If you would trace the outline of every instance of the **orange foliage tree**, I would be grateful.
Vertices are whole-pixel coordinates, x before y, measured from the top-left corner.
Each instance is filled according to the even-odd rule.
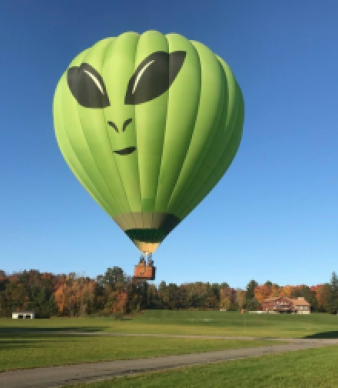
[[[294,286],[289,285],[285,285],[287,286],[282,287],[280,291],[280,296],[283,296],[287,298],[291,298],[291,296],[294,290]]]
[[[319,311],[323,311],[327,309],[326,308],[330,293],[330,289],[328,284],[323,284],[325,285],[320,285],[316,286],[317,290],[316,288],[315,296],[318,304],[318,309]]]
[[[116,296],[115,302],[113,306],[113,312],[115,313],[119,313],[123,314],[126,312],[126,308],[128,299],[128,293],[125,291],[121,291],[123,292],[119,292]]]
[[[269,298],[271,294],[271,286],[269,286],[264,284],[256,287],[255,287],[254,291],[254,295],[256,299],[259,303],[261,303],[265,300]]]
[[[67,303],[66,298],[66,287],[67,289],[66,280],[66,276],[62,275],[59,280],[55,288],[54,296],[56,304],[57,304],[58,310],[60,314],[63,314]]]
[[[279,287],[275,284],[274,283],[271,287],[270,299],[271,298],[278,297],[280,296],[281,288]]]

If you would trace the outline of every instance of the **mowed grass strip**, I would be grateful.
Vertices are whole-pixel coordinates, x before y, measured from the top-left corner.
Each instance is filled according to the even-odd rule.
[[[273,315],[241,314],[237,312],[203,311],[163,311],[149,310],[138,316],[130,317],[120,321],[109,318],[61,318],[45,320],[23,320],[0,319],[0,332],[16,331],[20,332],[21,329],[31,330],[60,331],[71,331],[133,333],[197,335],[238,336],[273,337],[285,338],[289,337],[300,338],[304,337],[323,338],[338,338],[338,316],[329,314],[291,315]]]
[[[240,348],[257,347],[281,343],[276,341],[222,340],[175,338],[115,337],[111,336],[75,336],[64,334],[48,334],[44,335],[38,334],[7,334],[0,334],[0,371],[29,368],[103,361],[134,359],[169,355],[186,354]]]
[[[337,364],[338,346],[330,346],[323,348],[319,348],[268,356],[251,358],[238,361],[230,361],[226,363],[212,364],[179,369],[163,372],[158,372],[132,377],[122,377],[100,382],[74,385],[74,388],[146,388],[158,387],[165,388],[185,388],[190,387],[199,388],[216,388],[220,387],[235,388],[245,388],[249,387],[262,388],[294,388],[336,388],[338,384],[338,371]]]

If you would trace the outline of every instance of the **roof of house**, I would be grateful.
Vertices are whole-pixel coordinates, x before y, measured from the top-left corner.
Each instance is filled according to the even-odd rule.
[[[282,298],[280,297],[272,297],[274,298],[269,298],[264,300],[263,302],[275,301],[276,300]]]
[[[35,312],[33,311],[13,311],[12,314],[35,314]]]
[[[290,299],[294,305],[299,306],[310,306],[310,303],[308,302],[304,299],[299,299],[299,298],[297,299]]]
[[[293,305],[298,306],[310,306],[310,303],[305,300],[304,297],[299,297],[295,299],[293,299],[285,297],[279,296],[280,297],[269,298],[263,301],[262,303],[268,302],[272,302],[277,300],[283,298],[291,302]]]

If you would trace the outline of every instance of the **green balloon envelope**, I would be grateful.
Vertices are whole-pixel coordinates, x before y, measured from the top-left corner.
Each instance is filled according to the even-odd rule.
[[[212,189],[225,173],[234,158],[241,140],[244,116],[244,104],[240,89],[228,65],[203,44],[189,40],[178,34],[163,35],[155,31],[149,31],[140,35],[133,32],[102,40],[76,57],[62,76],[56,88],[53,109],[56,138],[64,158],[77,178],[92,196],[122,229],[142,252],[153,253],[164,239],[198,204]]]

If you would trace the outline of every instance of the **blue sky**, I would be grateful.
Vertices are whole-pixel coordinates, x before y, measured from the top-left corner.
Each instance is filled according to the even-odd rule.
[[[157,267],[157,283],[162,280],[178,283],[197,281],[227,282],[234,287],[243,287],[253,278],[260,284],[268,280],[281,284],[316,284],[329,281],[332,270],[338,271],[338,182],[337,178],[338,156],[338,70],[338,4],[334,1],[314,1],[280,2],[268,0],[159,2],[155,1],[74,1],[50,2],[17,0],[2,3],[0,15],[0,182],[0,268],[10,272],[32,268],[57,273],[75,272],[95,276],[116,264],[130,274],[139,257],[137,249],[85,191],[69,170],[60,153],[54,135],[52,112],[52,100],[56,84],[70,62],[78,53],[101,39],[128,31],[142,32],[152,29],[165,33],[175,32],[207,45],[230,65],[243,91],[246,109],[243,139],[238,154],[228,172],[212,192],[166,239],[154,256]]]

